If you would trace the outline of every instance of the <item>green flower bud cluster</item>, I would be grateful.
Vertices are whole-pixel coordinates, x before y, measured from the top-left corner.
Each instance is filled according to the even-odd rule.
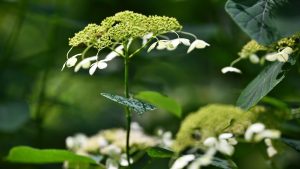
[[[294,51],[299,49],[300,39],[300,33],[298,33],[289,37],[283,38],[276,42],[268,46],[264,46],[259,44],[259,43],[254,40],[249,41],[242,49],[238,54],[241,58],[247,58],[251,55],[253,54],[257,54],[257,52],[262,51],[266,53],[276,52],[279,50],[281,50],[286,47],[291,47],[293,50]]]
[[[262,45],[261,45],[254,40],[249,41],[245,46],[244,44],[244,46],[240,52],[237,54],[242,58],[247,58],[251,55],[257,53],[259,51],[266,51],[268,48]]]
[[[231,105],[215,104],[211,104],[213,105],[208,105],[189,115],[185,119],[182,123],[178,133],[177,132],[175,143],[173,144],[173,148],[176,152],[180,152],[189,147],[205,148],[203,145],[204,140],[209,137],[215,137],[223,133],[232,133],[236,136],[244,134],[245,130],[252,124],[256,122],[262,122],[269,127],[276,127],[279,118],[272,113],[268,112],[266,108],[259,106],[255,107],[249,111],[246,112],[239,108]]]
[[[290,47],[295,50],[297,48],[299,48],[300,40],[300,33],[298,33],[290,37],[284,38],[280,40],[273,45],[276,47],[274,48],[278,50],[286,47]]]
[[[103,20],[100,25],[94,24],[90,24],[81,31],[75,34],[75,36],[69,39],[69,45],[74,46],[74,47],[82,44],[87,46],[91,46],[95,48],[100,49],[107,47],[113,44],[122,44],[130,39],[141,38],[147,34],[152,33],[155,35],[163,34],[172,31],[180,30],[182,27],[176,19],[168,17],[162,16],[147,16],[129,11],[124,11],[116,14]]]

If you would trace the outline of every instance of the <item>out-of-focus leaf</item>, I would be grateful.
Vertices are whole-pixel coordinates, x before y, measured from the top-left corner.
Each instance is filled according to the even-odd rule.
[[[237,165],[231,160],[227,160],[216,157],[214,157],[212,161],[212,164],[211,165],[221,168],[226,169],[237,169]]]
[[[27,104],[23,102],[10,102],[12,103],[1,104],[0,107],[0,131],[7,132],[11,132],[15,131],[19,129],[23,126],[25,122],[29,120],[30,117],[29,112],[29,108]]]
[[[143,100],[152,104],[158,108],[164,109],[165,110],[173,114],[178,117],[181,117],[181,113],[182,113],[180,105],[174,100],[168,97],[164,96],[157,92],[149,91],[145,91],[138,93],[135,97],[139,99]]]
[[[107,93],[101,93],[101,95],[113,101],[123,105],[126,106],[130,107],[132,110],[139,114],[142,114],[148,111],[150,111],[156,109],[156,107],[150,104],[140,101],[136,99],[131,98],[127,98],[120,96]]]
[[[232,18],[241,28],[245,32],[253,39],[265,45],[270,44],[285,36],[289,36],[295,33],[300,30],[290,29],[285,29],[288,27],[295,28],[295,22],[285,22],[285,25],[282,24],[282,20],[288,20],[292,18],[299,23],[299,15],[294,14],[298,9],[292,6],[299,6],[299,2],[292,0],[286,1],[288,0],[228,0],[225,6],[226,10]],[[287,10],[289,10],[288,15],[287,14]]]
[[[71,152],[66,150],[52,149],[45,149],[43,150],[29,147],[25,146],[19,146],[11,149],[7,158],[7,160],[11,162],[22,163],[42,164],[51,163],[61,163],[65,161],[81,162],[85,163],[96,164],[96,162],[90,158],[83,156],[77,155]]]
[[[285,66],[290,66],[287,64],[294,65],[296,61],[294,57],[290,57],[290,60],[286,63],[281,62],[277,62],[273,63],[265,68],[260,73],[254,80],[249,83],[247,87],[243,90],[237,101],[236,105],[241,108],[245,110],[247,110],[256,104],[265,96],[278,84],[285,78],[285,73],[286,75],[287,70]]]
[[[96,165],[92,165],[86,162],[85,162],[69,161],[65,163],[64,164],[64,169],[106,169],[106,167],[101,164]]]
[[[264,97],[263,97],[261,101],[264,103],[270,104],[271,105],[279,109],[284,110],[284,111],[289,110],[288,105],[282,101],[278,99],[272,97],[268,97],[266,96]]]
[[[291,109],[291,118],[294,119],[299,119],[300,117],[300,108],[294,108],[296,109]]]
[[[300,152],[300,140],[289,139],[287,138],[282,138],[283,142],[284,142],[291,147],[297,151]]]
[[[147,148],[147,153],[150,157],[155,158],[170,158],[175,154],[171,151],[160,147],[153,147],[148,149]]]

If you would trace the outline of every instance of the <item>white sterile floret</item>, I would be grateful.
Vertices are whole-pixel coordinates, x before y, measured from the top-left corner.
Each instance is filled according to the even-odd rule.
[[[185,155],[178,158],[174,163],[171,168],[172,169],[182,169],[186,166],[187,166],[189,162],[195,159],[195,155],[189,154],[190,155]]]
[[[265,125],[261,123],[256,123],[254,124],[253,124],[249,127],[248,128],[245,133],[245,138],[247,141],[251,141],[253,139],[253,135],[256,133],[259,133],[265,130]]]
[[[206,47],[206,46],[210,46],[208,43],[202,40],[197,39],[193,42],[192,43],[189,48],[188,47],[187,53],[189,53],[196,48],[198,49],[202,49]]]
[[[234,147],[230,144],[229,144],[227,140],[219,140],[219,141],[217,145],[217,150],[224,154],[229,155],[229,156],[233,155],[234,151]]]
[[[79,68],[87,69],[91,66],[91,62],[94,61],[96,61],[98,57],[99,56],[91,56],[93,57],[89,57],[84,59],[78,63],[75,67],[74,71],[77,72],[81,69]]]
[[[260,62],[260,61],[259,57],[255,54],[251,54],[249,57],[250,62],[254,64],[256,64]]]
[[[187,168],[190,169],[198,169],[202,167],[200,166],[207,166],[211,164],[214,156],[217,152],[218,151],[214,148],[209,148],[205,153],[203,156],[201,156],[192,162],[192,164]]]
[[[97,68],[101,69],[105,69],[107,67],[107,63],[106,62],[113,60],[113,59],[123,53],[123,49],[124,47],[125,46],[122,45],[118,46],[115,50],[115,51],[110,52],[105,58],[96,62],[91,65],[89,72],[90,75],[93,75]]]
[[[228,139],[233,137],[233,134],[231,133],[224,133],[220,134],[218,138],[221,139]]]
[[[204,140],[203,144],[208,147],[211,147],[216,145],[218,141],[217,140],[215,137],[208,137],[208,138]]]
[[[156,48],[157,50],[161,50],[165,49],[170,45],[170,41],[168,40],[160,40],[157,42],[158,44]]]
[[[221,69],[221,72],[224,74],[229,72],[242,73],[241,70],[238,69],[234,67],[230,66],[226,67],[225,67]]]
[[[64,66],[71,67],[75,66],[75,63],[76,65],[78,58],[77,60],[77,56],[83,55],[81,53],[79,54],[73,55],[72,57],[68,58],[66,62],[64,64],[61,70],[61,71],[66,67]]]
[[[261,123],[256,123],[254,124],[253,124],[249,127],[248,128],[245,133],[245,140],[250,141],[253,139],[253,135],[256,133],[257,133],[261,132],[265,130],[265,125]]]
[[[268,54],[265,57],[265,59],[272,62],[272,61],[276,61],[276,60],[280,62],[287,62],[289,58],[289,56],[292,52],[293,54],[293,49],[290,47],[286,47],[279,52],[278,53],[276,52]]]

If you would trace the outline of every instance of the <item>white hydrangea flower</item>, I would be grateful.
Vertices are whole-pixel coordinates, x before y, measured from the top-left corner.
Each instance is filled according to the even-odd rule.
[[[87,69],[91,66],[91,62],[94,61],[96,61],[98,57],[99,56],[91,56],[93,57],[89,57],[84,59],[78,63],[75,67],[74,72],[77,72],[81,69],[79,68]]]
[[[242,73],[241,70],[238,69],[234,67],[230,66],[226,67],[225,67],[221,69],[221,72],[224,74],[229,72]]]
[[[268,54],[265,57],[265,59],[272,62],[278,60],[276,61],[283,62],[287,62],[289,58],[289,56],[292,52],[293,54],[293,49],[290,47],[285,47],[284,49],[279,52],[276,52]]]
[[[196,48],[198,49],[202,49],[206,47],[206,46],[210,46],[211,45],[206,42],[202,40],[196,39],[197,40],[193,41],[189,48],[188,47],[187,53],[189,53]]]
[[[120,157],[120,158],[119,162],[121,166],[129,166],[127,159],[127,158],[126,154],[122,154]],[[133,163],[133,159],[131,157],[130,159],[130,163],[132,164]]]
[[[247,141],[251,141],[253,139],[253,135],[256,133],[259,133],[265,130],[265,125],[261,123],[257,123],[253,124],[247,128],[247,129],[244,136],[245,136],[245,140]]]
[[[115,51],[110,52],[105,58],[96,62],[92,64],[89,70],[89,74],[92,75],[93,75],[97,68],[100,69],[105,69],[107,66],[107,62],[112,60],[116,57],[120,55],[119,54],[123,52],[123,50],[124,46],[122,45],[118,46],[115,50]]]
[[[172,169],[182,169],[186,166],[187,166],[189,162],[193,161],[195,159],[195,155],[191,154],[187,155],[184,155],[178,158],[173,164],[171,168]]]
[[[78,59],[77,58],[77,57],[83,55],[80,53],[78,54],[76,54],[67,59],[67,60],[64,64],[61,70],[62,71],[65,67],[66,65],[68,68],[71,67],[75,66],[75,64],[76,64]]]

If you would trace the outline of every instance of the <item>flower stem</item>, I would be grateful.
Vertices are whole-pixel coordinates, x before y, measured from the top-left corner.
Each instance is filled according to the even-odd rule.
[[[131,165],[130,162],[130,133],[131,117],[131,113],[128,106],[125,107],[126,118],[127,122],[126,120],[126,153],[129,169]],[[124,73],[124,93],[126,98],[129,98],[129,85],[128,81],[129,73],[129,58],[128,51],[125,46],[124,59],[125,70]]]

